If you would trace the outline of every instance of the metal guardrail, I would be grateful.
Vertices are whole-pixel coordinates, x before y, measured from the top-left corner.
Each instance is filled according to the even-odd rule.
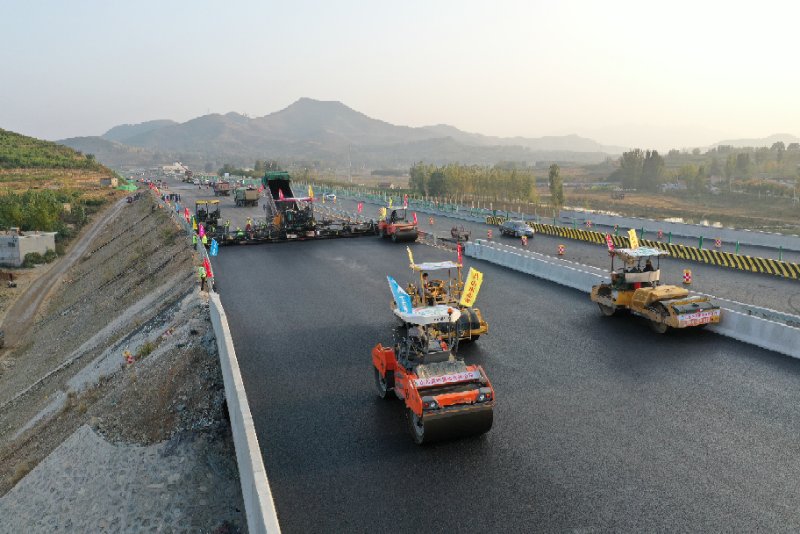
[[[778,233],[754,230],[718,227],[623,216],[594,211],[587,211],[576,209],[564,209],[559,211],[558,220],[582,221],[589,220],[598,225],[612,227],[616,225],[630,228],[655,227],[661,229],[665,234],[670,233],[674,235],[692,238],[707,237],[715,237],[731,243],[736,242],[746,245],[777,248],[781,247],[785,250],[800,251],[800,235]],[[462,218],[466,215],[478,219],[505,214],[512,217],[530,219],[530,215],[521,213],[470,207],[458,204],[412,199],[408,200],[410,207],[420,212],[444,215]],[[338,195],[370,202],[386,202],[385,198],[390,196],[399,201],[399,196],[385,193],[381,195],[362,193],[355,194],[351,189],[314,185],[315,189],[334,192]],[[536,223],[548,218],[536,217]]]
[[[800,263],[790,262],[761,257],[751,256],[658,241],[641,239],[642,244],[669,251],[672,256],[681,259],[749,272],[768,274],[796,280],[800,278]],[[498,216],[487,210],[479,210],[463,207],[453,207],[449,205],[446,209],[436,209],[414,201],[409,201],[409,207],[421,213],[444,216],[466,221],[491,225],[498,225],[509,219],[504,216]],[[529,225],[542,234],[555,236],[603,245],[605,244],[605,234],[600,232],[529,221]],[[628,247],[628,238],[624,236],[612,236],[617,247]],[[367,202],[377,202],[372,198],[355,195],[350,198]],[[792,239],[798,236],[781,236],[777,234],[760,233],[760,235]],[[779,246],[769,243],[751,243],[758,246]],[[789,246],[783,246],[787,250],[796,250]],[[748,232],[749,236],[758,232]],[[674,235],[682,235],[676,231]]]

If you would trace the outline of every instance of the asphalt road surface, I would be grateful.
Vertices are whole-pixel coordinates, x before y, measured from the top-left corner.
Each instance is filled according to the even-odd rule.
[[[662,283],[681,285],[684,269],[691,269],[693,277],[692,290],[727,299],[800,315],[800,281],[764,274],[746,272],[673,258],[666,257],[661,259]],[[611,264],[605,246],[540,234],[528,241],[527,250],[557,257],[558,244],[565,244],[566,252],[561,258],[608,270]],[[442,236],[449,236],[451,227],[462,225],[471,231],[473,239],[486,239],[488,230],[492,229],[494,241],[520,247],[520,239],[501,236],[498,227],[479,223],[470,223],[440,215],[434,217],[434,225],[429,225],[429,215],[418,213],[420,229]],[[336,204],[339,208],[355,212],[357,202],[340,198]],[[378,215],[376,205],[366,204],[363,214],[370,218]]]
[[[800,411],[800,362],[700,330],[653,334],[642,320],[628,316],[603,317],[586,295],[484,262],[470,262],[486,275],[478,303],[490,324],[490,334],[462,352],[470,363],[483,364],[498,394],[494,428],[484,436],[418,448],[407,434],[401,401],[376,398],[369,351],[378,340],[389,344],[392,320],[387,273],[402,283],[411,278],[404,246],[366,238],[222,248],[215,262],[219,290],[226,310],[283,532],[520,532],[577,530],[672,531],[800,531]],[[413,244],[416,261],[452,259],[452,253]]]

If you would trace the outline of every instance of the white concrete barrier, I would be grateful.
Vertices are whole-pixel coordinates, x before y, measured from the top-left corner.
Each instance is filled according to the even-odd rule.
[[[218,295],[214,293],[209,294],[211,318],[216,338],[235,448],[248,529],[251,534],[277,534],[281,532],[258,441],[226,316]]]
[[[605,279],[603,275],[593,272],[581,265],[531,253],[520,253],[512,247],[479,241],[466,243],[464,254],[469,257],[490,262],[588,293],[592,287]],[[796,358],[800,358],[800,329],[789,325],[723,307],[723,315],[720,324],[708,326],[711,331],[740,341]],[[776,317],[787,315],[775,312]]]
[[[796,358],[800,358],[800,329],[787,326],[783,324],[738,312],[733,310],[724,309],[721,323],[714,325],[710,325],[709,329],[717,333],[734,339]]]

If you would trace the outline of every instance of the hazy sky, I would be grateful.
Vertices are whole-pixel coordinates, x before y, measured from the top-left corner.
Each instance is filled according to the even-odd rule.
[[[800,69],[797,64],[800,2],[606,1],[343,1],[111,1],[0,0],[0,127],[48,139],[100,134],[116,124],[166,118],[182,121],[207,113],[235,111],[258,117],[279,110],[302,96],[340,101],[377,119],[414,126],[443,123],[483,134],[536,136],[575,133],[609,144],[661,148],[698,146],[731,137],[756,137],[785,132],[800,135]]]

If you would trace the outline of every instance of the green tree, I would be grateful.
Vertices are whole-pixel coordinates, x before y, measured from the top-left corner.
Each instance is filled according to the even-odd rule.
[[[409,188],[414,192],[423,195],[427,194],[427,184],[429,173],[427,167],[421,162],[415,164],[410,168]]]
[[[440,170],[436,170],[430,174],[428,181],[428,194],[435,196],[443,196],[446,192],[446,180],[445,173]]]
[[[736,176],[740,178],[745,179],[750,177],[752,173],[752,166],[749,153],[740,153],[736,155]]]
[[[722,168],[717,157],[713,156],[711,161],[711,165],[709,171],[710,176],[718,176],[722,175]]]
[[[548,177],[548,181],[551,198],[551,204],[557,209],[563,206],[565,202],[563,187],[563,181],[560,175],[560,167],[556,164],[552,164],[549,169]]]
[[[661,157],[655,149],[646,151],[642,167],[641,187],[646,190],[653,191],[657,190],[664,180],[664,175],[665,163],[663,157]]]
[[[732,183],[735,176],[737,159],[735,154],[729,154],[727,157],[724,172],[727,181],[728,189],[731,190],[732,188]]]
[[[638,148],[624,153],[620,159],[620,170],[621,180],[625,189],[635,189],[639,188],[643,170],[644,154],[642,150]]]

